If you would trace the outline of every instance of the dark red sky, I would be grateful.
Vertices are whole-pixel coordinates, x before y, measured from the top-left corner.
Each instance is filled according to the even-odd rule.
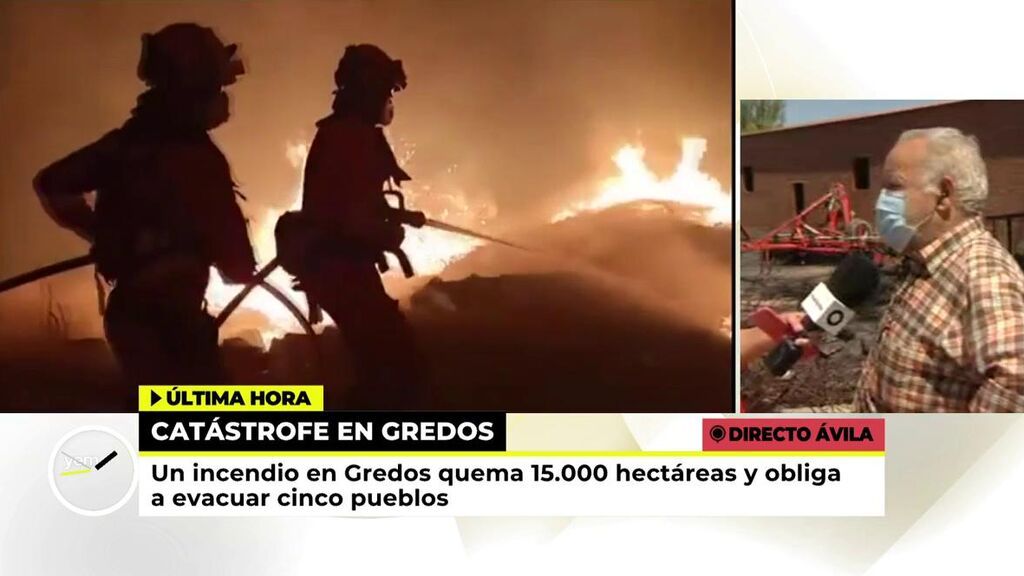
[[[313,122],[328,112],[335,64],[347,43],[373,42],[404,61],[410,88],[396,97],[397,116],[390,135],[415,143],[417,152],[408,168],[418,183],[439,182],[447,167],[458,165],[458,172],[446,180],[498,203],[498,224],[548,216],[575,190],[610,172],[610,154],[622,144],[639,140],[647,146],[650,166],[669,173],[679,157],[679,137],[698,134],[710,140],[703,167],[728,188],[730,184],[731,114],[731,4],[724,0],[633,2],[240,2],[0,2],[0,277],[84,252],[84,244],[49,222],[31,191],[31,179],[41,167],[123,123],[143,86],[135,76],[141,34],[175,21],[194,21],[214,27],[227,42],[238,42],[250,73],[231,89],[234,117],[213,135],[231,161],[236,179],[254,205],[283,205],[290,199],[299,175],[285,157],[285,143],[310,139]]]

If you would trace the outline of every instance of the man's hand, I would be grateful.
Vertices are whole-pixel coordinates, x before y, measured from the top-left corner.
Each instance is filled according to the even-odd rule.
[[[39,195],[43,208],[52,219],[60,226],[71,231],[90,244],[94,243],[96,222],[95,212],[83,196],[62,196],[42,191]]]
[[[90,202],[85,198],[87,194],[98,189],[110,176],[110,167],[118,149],[118,131],[113,131],[97,141],[42,169],[33,180],[33,187],[46,213],[59,225],[70,230],[90,244],[94,241],[96,228],[96,217]]]
[[[405,234],[404,227],[400,224],[386,223],[382,229],[382,246],[385,250],[390,251],[399,250],[405,238]]]

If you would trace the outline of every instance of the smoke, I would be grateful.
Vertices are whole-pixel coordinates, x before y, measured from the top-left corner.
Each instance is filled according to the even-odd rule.
[[[731,113],[731,19],[729,2],[667,0],[663,2],[189,2],[121,3],[93,2],[0,2],[0,161],[0,278],[85,251],[83,244],[48,221],[30,189],[37,170],[123,123],[142,87],[135,74],[141,35],[175,21],[194,21],[214,27],[227,42],[239,42],[249,73],[231,88],[234,118],[213,134],[231,162],[236,179],[254,210],[289,205],[300,180],[286,153],[287,144],[311,139],[314,122],[329,111],[334,66],[347,43],[373,42],[404,62],[410,88],[396,97],[397,116],[390,133],[395,146],[415,150],[407,165],[416,185],[459,186],[469,197],[495,203],[498,229],[546,218],[614,169],[608,158],[623,144],[641,140],[648,151],[648,163],[657,173],[671,172],[677,162],[680,136],[701,135],[710,142],[702,168],[730,187]]]

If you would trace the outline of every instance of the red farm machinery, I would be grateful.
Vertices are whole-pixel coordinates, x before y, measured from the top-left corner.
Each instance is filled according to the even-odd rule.
[[[884,245],[868,222],[857,217],[852,209],[849,196],[843,183],[833,183],[826,194],[816,200],[796,215],[760,237],[754,238],[741,228],[743,236],[741,247],[742,252],[760,252],[762,256],[762,267],[769,270],[774,256],[781,253],[801,257],[809,255],[842,255],[855,251],[870,252],[878,263],[885,254]],[[817,215],[824,211],[824,219]]]

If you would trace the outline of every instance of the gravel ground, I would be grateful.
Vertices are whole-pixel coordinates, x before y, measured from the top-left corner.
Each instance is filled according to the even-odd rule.
[[[844,340],[826,335],[818,336],[819,346],[830,355],[798,363],[790,373],[780,378],[774,377],[758,362],[741,376],[741,392],[750,412],[788,412],[792,411],[841,412],[850,410],[863,361],[875,341],[881,318],[885,311],[895,280],[892,270],[885,269],[878,290],[868,305],[857,310],[857,316],[845,330],[848,334]],[[827,280],[838,260],[802,263],[794,261],[787,264],[778,259],[769,273],[761,270],[758,253],[748,253],[741,256],[740,309],[741,327],[749,327],[747,316],[756,309],[766,306],[780,312],[799,310],[799,304],[817,283]]]

